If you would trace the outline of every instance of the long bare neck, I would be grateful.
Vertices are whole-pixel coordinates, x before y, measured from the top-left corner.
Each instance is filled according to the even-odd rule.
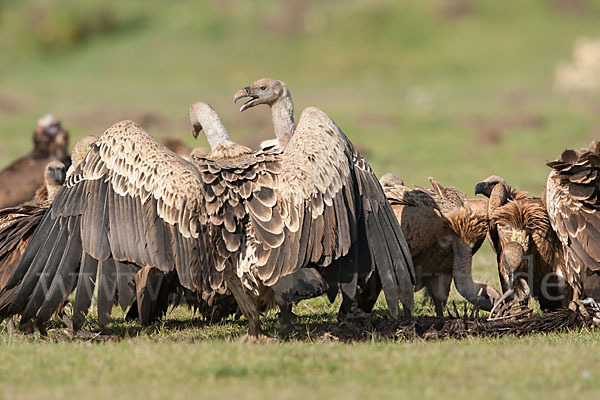
[[[229,139],[227,131],[216,113],[214,112],[208,112],[199,116],[198,120],[201,124],[205,133],[206,138],[212,150],[218,143]]]
[[[285,148],[293,135],[296,128],[294,120],[294,106],[288,90],[285,95],[280,98],[274,103],[271,106],[272,115],[275,134],[281,146]]]

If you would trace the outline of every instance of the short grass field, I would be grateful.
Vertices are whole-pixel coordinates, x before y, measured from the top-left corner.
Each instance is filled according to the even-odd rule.
[[[407,184],[427,185],[429,175],[472,196],[475,184],[490,174],[502,175],[512,184],[539,196],[549,170],[543,163],[554,158],[566,147],[581,147],[600,137],[600,96],[594,93],[566,94],[555,89],[555,68],[572,60],[574,43],[581,37],[600,37],[600,2],[581,0],[532,0],[512,2],[462,0],[384,1],[217,0],[198,3],[184,1],[88,2],[50,0],[0,1],[0,167],[29,150],[37,118],[50,111],[60,117],[74,140],[86,134],[99,134],[118,120],[133,118],[158,138],[179,137],[192,146],[208,146],[204,139],[192,140],[186,108],[197,99],[209,102],[218,111],[233,140],[251,146],[273,135],[269,109],[260,107],[240,114],[232,101],[234,91],[266,75],[286,81],[295,101],[297,118],[305,107],[313,105],[325,110],[360,148],[378,175],[391,171],[401,175]],[[567,332],[533,336],[436,341],[383,339],[374,334],[365,340],[346,342],[318,334],[320,325],[335,323],[337,307],[321,297],[298,305],[297,334],[273,343],[250,345],[237,342],[246,329],[245,320],[230,319],[216,325],[207,325],[182,306],[171,312],[163,323],[145,329],[126,321],[116,308],[109,341],[65,340],[60,322],[51,323],[50,337],[8,337],[3,326],[0,331],[0,398],[323,398],[597,398],[600,394],[600,333],[596,331]],[[499,287],[494,256],[487,243],[474,258],[474,278]],[[416,315],[434,315],[433,307],[421,304],[422,294],[416,294]],[[277,335],[275,313],[264,316],[268,333]],[[377,306],[378,318],[387,318],[383,300]],[[453,288],[451,299],[462,305],[462,300]],[[92,314],[88,329],[96,329]]]

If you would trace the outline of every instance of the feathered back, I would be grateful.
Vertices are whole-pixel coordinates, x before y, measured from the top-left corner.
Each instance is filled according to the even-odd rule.
[[[574,272],[573,276],[583,280],[583,284],[586,294],[600,300],[600,280],[598,276],[600,270],[600,142],[594,140],[588,148],[579,150],[567,149],[554,161],[546,163],[552,170],[548,177],[546,188],[546,202],[551,223],[565,249],[568,268]]]

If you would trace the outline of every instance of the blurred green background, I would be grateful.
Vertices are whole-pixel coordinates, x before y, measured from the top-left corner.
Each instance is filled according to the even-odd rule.
[[[493,173],[505,176],[511,183],[538,194],[549,171],[542,162],[554,158],[563,148],[584,146],[600,133],[600,101],[594,93],[567,95],[553,88],[556,66],[572,60],[573,46],[578,38],[600,36],[600,1],[548,0],[506,2],[491,0],[364,1],[258,1],[230,0],[198,2],[146,0],[137,2],[57,0],[0,0],[0,165],[4,165],[30,148],[30,136],[38,117],[47,112],[56,113],[75,138],[87,134],[99,134],[119,119],[134,119],[157,137],[177,136],[194,146],[187,120],[187,107],[198,99],[211,103],[219,113],[234,140],[252,146],[273,135],[269,111],[264,106],[240,114],[232,101],[234,91],[266,75],[286,80],[295,100],[297,118],[304,107],[311,105],[324,109],[362,150],[379,175],[392,170],[402,176],[408,184],[427,184],[427,176],[434,176],[444,184],[456,185],[471,195],[475,183]]]
[[[583,147],[600,134],[600,45],[580,48],[574,61],[574,46],[584,44],[582,38],[600,37],[600,0],[534,0],[280,1],[268,0],[158,1],[0,0],[0,168],[29,150],[37,118],[48,112],[55,113],[72,133],[72,141],[86,134],[100,134],[119,119],[134,119],[158,138],[180,137],[191,146],[207,146],[203,139],[193,143],[187,116],[188,105],[201,99],[214,105],[234,140],[252,147],[273,134],[269,110],[264,106],[241,113],[231,100],[235,91],[266,75],[286,81],[294,97],[297,115],[309,104],[327,112],[363,152],[378,175],[393,170],[409,184],[428,185],[428,175],[471,194],[476,183],[492,173],[502,175],[511,183],[539,195],[549,171],[543,162],[554,158],[566,147]],[[188,398],[202,393],[203,398],[294,398],[375,397],[464,398],[468,395],[519,397],[598,398],[597,360],[599,331],[502,339],[468,339],[458,342],[387,342],[343,345],[325,337],[308,344],[295,342],[270,346],[246,346],[212,341],[216,339],[231,340],[245,331],[245,322],[228,321],[213,327],[194,322],[192,313],[180,307],[161,325],[142,330],[118,317],[114,325],[125,332],[122,342],[93,346],[84,342],[61,344],[1,335],[0,396],[27,398],[79,396],[163,398]],[[336,309],[321,298],[302,303],[295,311],[301,316],[300,327],[310,321],[335,320]],[[494,255],[487,244],[474,259],[474,276],[499,288]],[[433,306],[422,306],[418,294],[416,315],[434,315]],[[574,90],[557,90],[557,71],[561,68],[570,78],[558,86]],[[451,300],[462,301],[453,288]],[[267,319],[271,330],[276,317]]]

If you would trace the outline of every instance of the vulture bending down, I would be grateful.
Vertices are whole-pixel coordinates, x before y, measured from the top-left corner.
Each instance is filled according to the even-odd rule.
[[[484,240],[487,230],[487,206],[476,199],[468,200],[462,192],[452,187],[445,188],[432,178],[429,179],[434,189],[417,188],[413,189],[400,185],[387,184],[385,188],[386,196],[401,226],[409,246],[417,279],[416,291],[424,287],[433,300],[437,316],[443,316],[443,309],[449,295],[451,283],[453,279],[458,292],[472,303],[489,312],[500,295],[493,287],[473,281],[471,274],[472,256],[477,251]]]
[[[47,115],[38,121],[38,125],[33,134],[34,147],[31,152],[15,161],[0,172],[0,209],[16,206],[32,199],[37,189],[44,184],[44,170],[49,161],[57,160],[69,167],[70,163],[67,153],[68,140],[69,136],[68,132],[61,127],[61,123],[51,115]]]
[[[355,252],[340,261],[342,265],[356,263],[355,259],[359,257],[358,263],[365,266],[354,282],[361,288],[356,299],[358,307],[367,312],[371,311],[383,286],[389,305],[391,299],[387,297],[389,282],[380,282],[381,274],[372,274],[389,255],[393,255],[384,249],[375,250],[378,243],[385,243],[384,237],[389,235],[371,223],[376,219],[385,225],[392,224],[395,236],[404,249],[401,257],[403,262],[409,264],[411,259],[401,230],[397,228],[395,218],[390,216],[391,212],[383,200],[383,192],[370,167],[354,147],[350,143],[345,151],[347,159],[351,162],[359,184],[358,193],[364,197],[372,197],[372,199],[364,199],[365,218],[372,220],[358,221],[365,229],[359,229],[359,236]],[[310,107],[302,113],[299,124],[295,123],[293,102],[286,84],[282,81],[270,78],[263,78],[246,87],[237,91],[234,96],[234,102],[244,98],[249,98],[240,108],[241,112],[261,104],[268,105],[271,110],[276,142],[284,151],[284,157],[288,152],[291,158],[299,159],[296,147],[299,141],[294,140],[298,133],[310,130],[338,134],[347,141],[345,137],[329,117],[320,111]],[[311,135],[314,139],[302,140],[303,145],[310,144],[321,151],[325,155],[332,151],[329,147],[333,142],[322,141],[317,133]],[[407,294],[410,290],[411,295],[406,294],[403,300],[406,318],[412,308],[411,280],[407,279],[400,283],[403,287],[401,292]],[[335,166],[323,164],[319,169],[320,179],[327,179],[327,176],[335,176],[340,172]],[[336,272],[329,284],[328,295],[331,301],[337,294],[337,287],[335,281],[341,272]],[[342,314],[349,312],[353,303],[347,299],[354,297],[354,291],[351,297],[345,297],[340,310]],[[359,216],[361,212],[359,207],[356,212]],[[336,265],[335,269],[345,269]],[[368,177],[366,181],[363,175]]]
[[[399,298],[409,310],[412,306],[412,264],[399,226],[378,182],[368,166],[339,128],[320,110],[310,108],[305,111],[285,153],[274,147],[266,147],[254,152],[215,132],[211,123],[194,125],[195,136],[203,127],[213,150],[205,157],[195,157],[192,164],[169,151],[132,121],[116,123],[102,135],[59,192],[44,218],[4,291],[9,290],[22,281],[9,310],[10,314],[21,313],[23,321],[34,318],[39,325],[48,319],[68,290],[77,286],[74,304],[74,329],[79,328],[97,282],[99,319],[106,317],[113,297],[121,283],[118,265],[151,265],[165,272],[175,270],[182,285],[208,297],[227,288],[232,292],[241,310],[249,321],[249,335],[261,335],[259,313],[264,304],[273,302],[272,286],[282,278],[312,263],[320,266],[330,282],[340,285],[344,296],[354,297],[358,275],[379,274],[391,313],[397,316]],[[359,251],[371,257],[376,268],[367,270],[357,262]],[[200,112],[207,107],[196,106],[191,111]],[[368,241],[357,240],[366,236]]]
[[[490,193],[490,203],[500,204],[493,212],[492,224],[496,227],[498,235],[493,245],[498,254],[499,264],[504,289],[514,289],[521,299],[531,294],[538,299],[543,309],[555,309],[588,297],[596,301],[600,300],[600,250],[598,230],[600,226],[600,202],[598,198],[600,183],[600,145],[594,141],[586,150],[566,150],[554,161],[546,164],[552,168],[541,199],[526,199],[508,200],[508,190],[506,184],[495,185]]]
[[[66,170],[65,165],[58,161],[52,161],[45,167],[44,178],[44,185],[37,190],[34,199],[19,206],[0,210],[0,290],[5,287],[17,266],[34,232],[42,218],[64,181]],[[0,315],[4,315],[4,311],[10,302],[15,292],[15,291],[4,292],[0,297]],[[12,318],[7,321],[10,334],[14,329]]]

